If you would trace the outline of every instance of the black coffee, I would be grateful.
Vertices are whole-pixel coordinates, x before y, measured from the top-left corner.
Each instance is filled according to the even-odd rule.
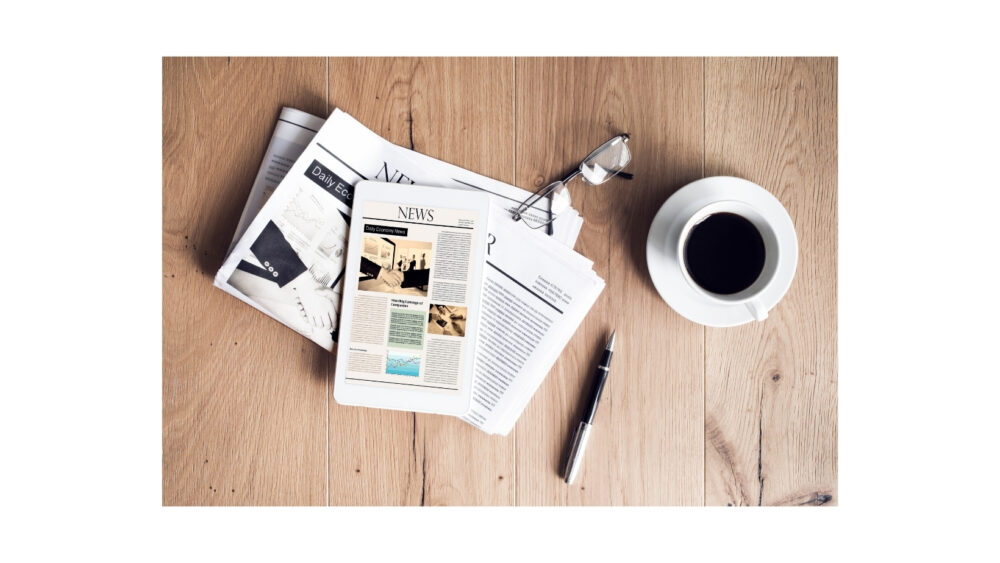
[[[763,270],[765,262],[765,246],[762,236],[753,224],[742,216],[731,213],[717,213],[711,215],[695,226],[688,235],[684,248],[684,257],[689,274],[698,285],[710,292],[724,295],[735,294],[748,288],[755,282]]]

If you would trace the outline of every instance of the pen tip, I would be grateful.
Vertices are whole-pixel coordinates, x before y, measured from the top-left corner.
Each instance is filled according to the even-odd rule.
[[[613,330],[613,331],[608,342],[606,349],[609,351],[613,351],[616,338],[616,330]]]

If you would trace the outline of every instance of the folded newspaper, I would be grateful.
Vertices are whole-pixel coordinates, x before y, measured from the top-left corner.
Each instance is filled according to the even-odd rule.
[[[605,283],[593,271],[591,262],[572,250],[583,220],[573,208],[558,215],[550,237],[511,220],[511,211],[531,193],[388,142],[338,108],[326,121],[286,107],[281,115],[248,201],[230,254],[216,276],[214,284],[332,351],[336,342],[353,188],[361,180],[476,190],[490,195],[492,207],[483,289],[481,323],[475,357],[473,408],[463,419],[489,433],[508,435],[516,420],[603,289]]]

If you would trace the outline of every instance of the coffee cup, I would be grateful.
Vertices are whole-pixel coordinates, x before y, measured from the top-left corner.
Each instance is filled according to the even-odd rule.
[[[736,200],[723,200],[709,203],[694,210],[682,226],[675,250],[683,277],[694,291],[707,301],[722,305],[744,305],[756,321],[767,319],[768,309],[761,297],[776,278],[783,249],[775,229],[762,212],[749,203]]]

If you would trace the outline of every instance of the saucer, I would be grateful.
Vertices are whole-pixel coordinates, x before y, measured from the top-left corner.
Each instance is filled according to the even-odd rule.
[[[647,243],[647,265],[654,285],[661,296],[675,311],[693,322],[714,327],[731,327],[753,321],[754,317],[743,303],[725,304],[709,302],[691,286],[682,274],[677,251],[680,233],[686,221],[695,211],[712,202],[726,200],[742,201],[756,208],[774,230],[781,248],[789,250],[779,262],[773,281],[761,292],[760,299],[767,310],[772,309],[786,293],[794,276],[798,255],[797,238],[791,218],[781,203],[768,191],[750,181],[734,177],[719,176],[700,179],[685,186],[669,197],[657,213],[651,225]]]

